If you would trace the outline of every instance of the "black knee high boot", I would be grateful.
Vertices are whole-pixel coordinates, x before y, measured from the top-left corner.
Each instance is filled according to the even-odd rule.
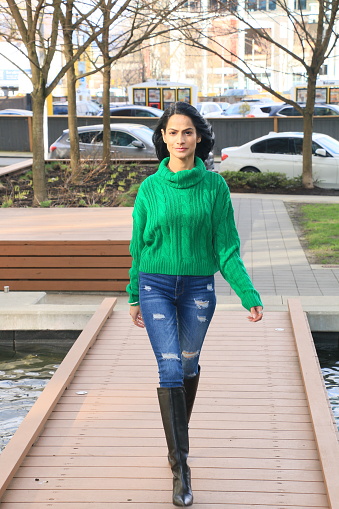
[[[200,364],[198,367],[198,374],[194,377],[192,378],[184,379],[184,385],[186,396],[186,401],[187,415],[188,423],[189,423],[196,395],[199,382],[200,374]]]
[[[185,391],[182,386],[177,388],[157,388],[158,396],[161,413],[169,454],[173,478],[173,504],[177,506],[190,506],[193,502],[193,497],[191,488],[190,469],[187,464],[187,460],[189,449],[188,429],[187,414],[185,396]]]

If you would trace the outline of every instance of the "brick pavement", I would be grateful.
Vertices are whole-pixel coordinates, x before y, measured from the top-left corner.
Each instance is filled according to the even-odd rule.
[[[234,195],[232,199],[235,212],[235,217],[242,245],[242,256],[249,273],[256,287],[265,300],[265,296],[299,296],[320,297],[339,296],[339,267],[327,268],[310,265],[300,243],[286,209],[284,201],[297,201],[290,197],[265,197],[261,195]],[[219,273],[216,277],[216,288],[218,296],[234,295],[234,293],[225,282]],[[315,196],[312,200],[300,196],[298,201],[324,201]],[[333,201],[339,202],[339,198]]]

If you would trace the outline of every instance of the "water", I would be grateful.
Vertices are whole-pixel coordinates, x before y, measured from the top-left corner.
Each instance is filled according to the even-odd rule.
[[[52,376],[65,356],[64,349],[58,352],[53,350],[51,353],[32,353],[9,351],[0,353],[0,451],[4,448]]]
[[[339,429],[339,333],[320,333],[314,332],[313,335],[318,356],[320,365],[331,406],[338,429]]]
[[[21,352],[10,350],[1,349],[0,358],[0,451],[4,448],[60,364],[75,338],[66,341],[50,346],[40,341],[36,343],[25,344],[26,348],[30,348],[34,353]],[[325,384],[335,419],[339,430],[339,333],[320,333],[314,332],[313,335]]]

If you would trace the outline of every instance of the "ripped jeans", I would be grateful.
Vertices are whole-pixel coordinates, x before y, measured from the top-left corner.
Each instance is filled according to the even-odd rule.
[[[198,373],[198,366],[199,358],[204,339],[214,313],[216,302],[214,286],[214,276],[178,276],[158,274],[150,274],[140,272],[139,277],[141,311],[147,332],[157,361],[160,381],[160,387],[179,387],[183,385],[183,379],[193,377]]]

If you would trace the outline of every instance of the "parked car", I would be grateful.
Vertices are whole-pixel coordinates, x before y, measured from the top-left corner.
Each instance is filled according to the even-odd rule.
[[[290,178],[302,175],[302,155],[303,133],[299,132],[284,132],[278,133],[272,132],[267,135],[253,140],[238,147],[230,147],[222,149],[219,171],[267,172],[279,172],[284,173]],[[313,176],[319,187],[334,188],[339,188],[339,141],[325,134],[313,133],[312,152]]]
[[[150,159],[157,158],[154,146],[152,140],[153,130],[144,125],[128,123],[110,124],[111,134],[112,156],[118,159]],[[78,128],[81,157],[86,158],[100,159],[102,156],[103,125],[95,125],[91,126],[83,126]],[[70,158],[70,148],[69,129],[63,131],[63,134],[50,146],[49,159],[66,159]],[[205,162],[206,168],[211,171],[214,171],[214,159],[212,151]]]
[[[267,107],[267,103],[249,102],[243,101],[231,104],[224,113],[225,117],[231,117],[235,118],[246,117],[269,117],[268,113],[264,112],[262,108]]]
[[[93,101],[77,101],[76,105],[77,115],[80,116],[97,116],[101,109],[99,105]],[[59,101],[61,102],[53,102],[53,115],[68,115],[68,102]]]
[[[216,102],[220,107],[223,113],[224,112],[228,109],[228,108],[230,105],[230,103],[228,102]]]
[[[0,110],[0,115],[17,115],[28,116],[32,116],[33,114],[34,113],[30,110],[22,109],[3,109],[5,110]]]
[[[286,103],[281,103],[271,108],[269,112],[269,116],[301,116],[301,113],[294,107]],[[314,111],[314,116],[335,116],[339,115],[339,106],[332,104],[315,104]],[[301,103],[300,102],[300,106],[304,107],[306,105]]]
[[[152,158],[156,158],[155,149],[152,140],[153,130],[143,125],[128,123],[120,123],[118,124],[111,124],[111,136],[112,156],[119,158],[137,159]],[[95,125],[91,126],[83,126],[78,128],[81,158],[102,158],[103,125]],[[70,157],[70,150],[69,129],[63,131],[63,134],[50,146],[49,159],[66,159]]]
[[[133,117],[161,117],[163,113],[163,110],[152,107],[145,106],[131,105],[126,106],[116,106],[110,107],[110,116]],[[98,114],[99,116],[103,116],[103,109],[101,109]]]
[[[210,115],[210,117],[216,116],[220,116],[223,112],[223,111],[219,103],[213,102],[198,102],[196,108],[203,117]]]

